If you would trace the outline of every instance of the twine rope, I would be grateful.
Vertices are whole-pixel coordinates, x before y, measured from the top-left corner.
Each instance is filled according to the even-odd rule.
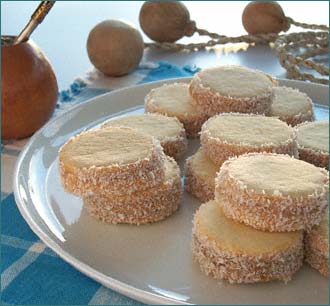
[[[289,17],[286,17],[289,23],[290,24],[295,25],[295,26],[303,28],[308,29],[316,30],[329,31],[329,27],[325,25],[322,25],[310,24],[298,22]]]
[[[323,25],[309,24],[298,22],[287,16],[288,24],[306,29],[315,30],[322,30],[317,32],[313,31],[294,33],[281,35],[274,33],[251,35],[251,34],[234,37],[230,37],[198,28],[193,21],[193,28],[190,28],[186,36],[191,36],[194,32],[202,36],[206,36],[210,38],[207,42],[183,44],[181,43],[170,43],[166,42],[160,43],[156,42],[152,43],[145,43],[145,47],[156,49],[162,49],[170,51],[186,51],[188,52],[200,50],[218,45],[223,45],[229,43],[247,43],[253,45],[267,44],[274,43],[275,49],[280,63],[287,71],[290,78],[301,80],[307,80],[314,82],[325,84],[329,84],[329,77],[325,78],[321,78],[309,73],[301,71],[301,67],[317,72],[323,76],[329,76],[329,69],[328,65],[318,63],[311,58],[320,55],[329,54],[329,43],[328,39],[329,33],[329,27]],[[301,49],[306,49],[302,53]]]
[[[328,54],[329,51],[328,46],[328,32],[302,32],[300,33],[292,33],[287,35],[283,35],[278,38],[275,43],[275,48],[281,65],[287,70],[288,74],[291,78],[302,80],[307,80],[323,84],[329,84],[329,77],[325,78],[316,77],[315,75],[301,71],[301,66],[311,70],[317,71],[320,75],[329,76],[329,69],[326,65],[317,63],[309,58],[311,58],[320,55]],[[308,48],[310,49],[303,52],[298,55],[292,53],[292,49],[300,49],[302,48]],[[292,48],[293,45],[296,48]]]

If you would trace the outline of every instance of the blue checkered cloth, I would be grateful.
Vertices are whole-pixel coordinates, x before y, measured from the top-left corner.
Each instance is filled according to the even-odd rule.
[[[35,305],[66,305],[70,304],[113,305],[128,305],[140,303],[105,287],[84,275],[65,262],[44,244],[31,230],[18,211],[12,191],[11,185],[15,162],[22,147],[26,141],[23,141],[2,145],[1,158],[2,156],[1,214],[1,304],[8,305],[20,305],[24,304]],[[160,62],[152,68],[141,67],[136,70],[139,75],[137,84],[171,78],[192,76],[198,69],[192,66],[179,67],[167,62]],[[108,91],[110,88],[92,88],[82,81],[75,81],[69,89],[61,92],[55,115],[66,110],[71,106]]]

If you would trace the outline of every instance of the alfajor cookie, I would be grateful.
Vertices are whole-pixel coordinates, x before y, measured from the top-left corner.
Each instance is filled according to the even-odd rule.
[[[158,114],[132,114],[124,116],[113,118],[105,122],[101,127],[118,126],[124,126],[136,129],[142,132],[154,137],[159,140],[165,154],[174,158],[178,159],[184,154],[187,149],[187,140],[185,130],[182,124],[178,119],[174,117],[170,117]]]
[[[189,90],[195,104],[206,113],[210,116],[220,113],[228,112],[267,114],[270,112],[273,95],[273,87],[275,82],[271,77],[260,71],[250,69],[246,67],[234,65],[225,65],[212,68],[203,69],[194,76],[189,86]]]
[[[306,233],[305,238],[305,259],[313,268],[317,270],[326,277],[329,277],[329,242],[328,238],[329,228],[329,221],[328,210],[324,215],[324,216],[320,224],[315,226],[310,233]]]
[[[178,118],[179,121],[183,123],[185,129],[188,137],[197,137],[203,123],[208,119],[207,115],[198,109],[194,104],[188,90],[188,84],[180,83],[175,83],[171,84],[166,84],[160,87],[152,89],[145,98],[145,112],[156,113]]]
[[[275,232],[305,230],[309,231],[314,225],[319,224],[322,216],[328,204],[328,174],[326,170],[286,155],[266,153],[249,153],[226,161],[221,167],[215,182],[215,199],[219,201],[226,216],[230,218],[260,230]]]
[[[182,196],[182,188],[180,178],[180,170],[176,162],[171,158],[167,156],[165,163],[165,178],[163,182],[151,188],[141,191],[137,191],[131,194],[115,195],[107,192],[90,194],[84,198],[84,203],[87,210],[92,216],[104,222],[113,223],[117,223],[142,224],[159,221],[173,214],[179,207]]]
[[[216,174],[220,167],[219,167],[211,161],[201,148],[194,154],[186,160],[185,169],[185,178],[184,180],[185,190],[193,195],[203,202],[205,202],[214,199],[215,181]]]
[[[314,119],[313,104],[311,99],[304,93],[299,91],[299,90],[287,87],[282,87],[274,87],[274,96],[273,101],[271,107],[270,116],[275,116],[284,121],[289,125],[294,126],[303,122],[308,121],[313,121]]]
[[[230,157],[240,155],[251,152],[270,152],[288,154],[293,156],[297,156],[297,150],[295,138],[295,130],[289,126],[284,122],[276,118],[250,114],[227,113],[220,114],[209,119],[202,127],[200,139],[201,139],[201,144],[206,155],[215,163],[220,166],[226,160]]]
[[[227,280],[231,283],[245,283],[264,282],[274,280],[278,280],[289,281],[302,265],[303,261],[303,232],[299,231],[288,233],[277,233],[263,232],[233,221],[227,218],[220,207],[225,205],[220,205],[214,200],[200,206],[194,218],[192,245],[194,258],[199,264],[202,271],[206,274],[214,278]]]
[[[59,151],[59,162],[60,174],[63,186],[66,190],[79,196],[82,196],[92,192],[99,192],[104,191],[118,194],[127,193],[131,193],[135,191],[150,188],[162,182],[164,178],[164,163],[165,155],[159,141],[148,135],[133,129],[124,127],[107,127],[109,128],[97,129],[83,132],[78,135],[71,138],[63,145]]]
[[[299,158],[300,159],[313,164],[319,167],[329,169],[329,121],[320,121],[314,122],[303,123],[297,126],[297,142],[298,146]]]

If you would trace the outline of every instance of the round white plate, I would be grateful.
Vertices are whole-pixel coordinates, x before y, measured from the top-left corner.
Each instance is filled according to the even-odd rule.
[[[87,215],[80,199],[64,191],[59,180],[57,155],[60,147],[67,139],[84,129],[93,127],[108,118],[129,113],[143,112],[143,101],[146,94],[153,88],[169,82],[178,81],[189,82],[190,78],[151,83],[123,89],[100,96],[73,108],[63,115],[53,120],[33,136],[21,154],[16,167],[14,182],[15,198],[20,211],[34,232],[52,249],[66,261],[85,274],[106,286],[140,301],[153,304],[275,304],[328,304],[328,280],[306,265],[295,275],[293,280],[287,284],[279,282],[245,285],[231,285],[226,282],[219,282],[204,275],[193,261],[190,248],[191,230],[193,213],[201,203],[189,194],[185,194],[181,209],[167,220],[153,224],[140,226],[103,224]],[[316,104],[328,105],[328,87],[295,81],[281,80],[282,84],[300,89],[309,94]],[[328,107],[316,106],[317,117],[327,119],[328,115]],[[190,141],[188,156],[198,148],[198,140]]]

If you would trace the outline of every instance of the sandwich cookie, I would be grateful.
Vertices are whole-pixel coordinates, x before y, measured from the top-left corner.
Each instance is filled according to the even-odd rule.
[[[203,202],[205,202],[214,199],[215,181],[216,174],[219,170],[219,167],[212,162],[203,151],[201,147],[197,152],[186,160],[185,169],[185,181],[184,179],[185,186],[185,190],[193,195]]]
[[[190,83],[189,90],[195,104],[206,113],[210,116],[220,113],[227,112],[252,113],[263,114],[269,114],[273,97],[273,87],[276,82],[269,76],[262,72],[241,66],[231,65],[226,65],[202,70],[195,75]]]
[[[188,84],[180,83],[175,83],[171,84],[166,84],[160,87],[151,90],[149,94],[145,98],[145,112],[156,113],[178,118],[179,121],[183,123],[185,129],[188,137],[192,138],[197,137],[203,123],[210,117],[193,104],[193,101],[188,90]]]
[[[63,186],[68,191],[79,196],[82,196],[90,193],[106,191],[116,194],[123,194],[131,193],[135,191],[150,188],[160,183],[164,180],[165,171],[164,165],[165,155],[159,141],[148,135],[133,129],[124,127],[109,127],[107,128],[97,129],[84,132],[70,139],[63,145],[59,151],[59,162],[60,174]]]
[[[299,155],[299,159],[300,159],[313,164],[316,166],[324,168],[329,169],[329,121],[320,121],[316,122],[303,123],[297,126],[297,142]]]
[[[299,124],[306,121],[313,121],[314,119],[313,105],[312,101],[306,94],[301,92],[296,89],[291,88],[287,87],[282,87],[274,87],[274,96],[270,112],[270,116],[276,116],[281,120],[292,126]]]
[[[173,214],[179,207],[182,197],[182,188],[180,178],[180,170],[175,160],[167,156],[165,163],[165,178],[163,182],[149,189],[141,191],[137,191],[131,194],[115,195],[107,192],[103,193],[95,193],[84,197],[84,203],[87,210],[92,216],[104,222],[113,223],[117,223],[142,224],[159,221]]]
[[[277,233],[263,232],[233,221],[227,218],[220,207],[225,205],[219,205],[215,200],[208,203],[201,205],[195,215],[193,223],[192,246],[194,259],[198,262],[202,271],[206,274],[214,278],[227,280],[231,283],[245,283],[264,282],[274,280],[278,280],[289,281],[302,265],[303,261],[303,232],[299,231],[288,233]]]
[[[200,138],[202,147],[205,153],[213,162],[220,166],[226,160],[230,157],[240,155],[251,152],[268,152],[288,154],[293,156],[297,156],[297,147],[295,139],[296,135],[294,129],[289,126],[284,122],[276,118],[259,115],[245,114],[240,114],[236,113],[230,114],[220,114],[211,118],[203,125]]]
[[[326,170],[286,155],[266,153],[250,153],[226,161],[221,167],[215,182],[215,199],[219,201],[226,216],[234,220],[264,231],[276,232],[304,230],[310,231],[313,226],[320,223],[323,214],[328,204],[328,174]]]

